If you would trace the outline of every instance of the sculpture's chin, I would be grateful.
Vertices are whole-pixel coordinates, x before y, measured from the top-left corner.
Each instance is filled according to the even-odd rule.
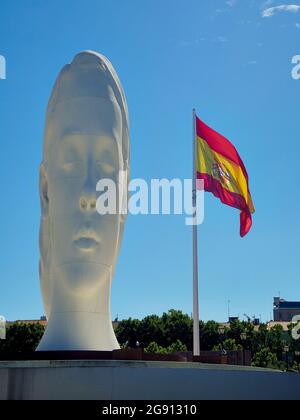
[[[90,262],[83,262],[73,261],[57,267],[57,269],[61,285],[63,285],[65,292],[71,295],[80,295],[81,298],[88,297],[94,294],[102,287],[104,282],[110,282],[110,276],[111,268],[107,265]]]

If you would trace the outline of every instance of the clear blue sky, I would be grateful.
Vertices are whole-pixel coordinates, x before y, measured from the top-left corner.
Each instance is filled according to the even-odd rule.
[[[300,12],[278,11],[263,19],[261,10],[281,4],[285,1],[208,0],[51,0],[14,0],[1,3],[0,54],[5,56],[7,63],[7,80],[0,80],[1,198],[0,214],[1,226],[0,257],[0,313],[11,319],[38,318],[43,313],[38,274],[38,239],[39,219],[38,170],[41,157],[45,109],[54,80],[62,66],[81,50],[92,49],[105,54],[115,66],[126,92],[131,120],[131,175],[135,178],[189,178],[191,174],[191,111],[194,106],[201,118],[232,141],[238,149],[250,175],[250,186],[256,210],[251,231],[245,239],[239,238],[239,211],[220,204],[218,200],[206,194],[204,225],[199,228],[199,266],[200,314],[202,319],[226,320],[227,316],[227,300],[231,299],[231,315],[262,315],[263,320],[269,319],[272,308],[272,298],[280,292],[285,299],[300,299],[300,265],[299,242],[300,223],[299,174],[299,116],[300,82],[291,78],[291,58],[300,52]],[[112,292],[112,318],[140,317],[174,308],[192,313],[192,264],[191,231],[181,216],[129,216]]]

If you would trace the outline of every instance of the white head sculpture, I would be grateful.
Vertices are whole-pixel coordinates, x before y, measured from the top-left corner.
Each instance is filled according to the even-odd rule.
[[[119,348],[111,323],[110,312],[110,291],[113,273],[122,237],[125,219],[125,215],[100,215],[96,209],[96,184],[100,179],[109,178],[116,181],[117,189],[121,188],[125,195],[128,190],[127,185],[117,184],[119,170],[126,171],[129,181],[129,139],[128,112],[125,96],[117,75],[108,59],[97,53],[90,51],[85,51],[76,55],[71,64],[64,66],[57,79],[52,92],[47,109],[44,139],[43,159],[40,169],[41,226],[40,231],[40,277],[43,300],[48,323],[45,333],[37,349],[38,351],[53,350],[111,350]]]

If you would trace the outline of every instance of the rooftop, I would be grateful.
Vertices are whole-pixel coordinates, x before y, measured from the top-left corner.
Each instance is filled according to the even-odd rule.
[[[300,308],[300,302],[292,301],[288,301],[280,300],[278,306],[278,307],[283,309],[286,308],[292,309],[290,308],[296,309]]]

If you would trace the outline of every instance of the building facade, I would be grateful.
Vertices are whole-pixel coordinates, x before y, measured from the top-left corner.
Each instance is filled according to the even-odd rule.
[[[274,321],[283,322],[290,322],[292,321],[294,316],[299,315],[300,315],[300,302],[292,301],[284,301],[286,300],[279,298],[281,297],[276,297],[274,298],[274,302],[273,313]]]

